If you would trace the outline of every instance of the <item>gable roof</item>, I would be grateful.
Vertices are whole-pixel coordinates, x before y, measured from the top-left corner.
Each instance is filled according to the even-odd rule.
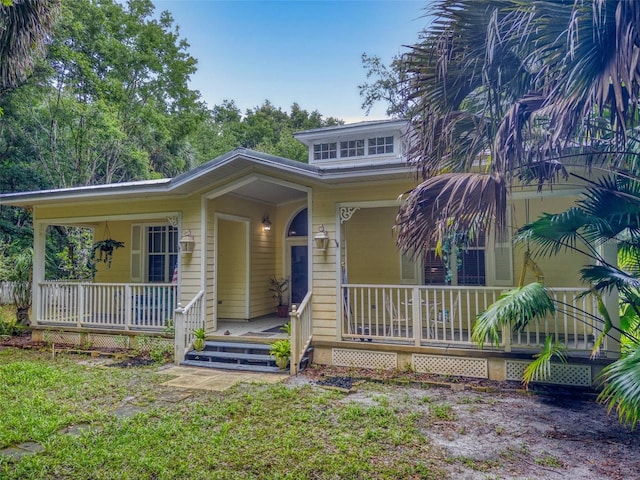
[[[0,194],[0,205],[27,206],[65,201],[83,201],[155,195],[185,195],[256,167],[273,174],[281,173],[295,176],[296,180],[304,184],[320,183],[333,184],[349,182],[399,178],[406,178],[410,173],[409,166],[396,162],[387,164],[334,166],[322,168],[289,159],[244,148],[238,148],[173,178],[128,182],[4,194]]]

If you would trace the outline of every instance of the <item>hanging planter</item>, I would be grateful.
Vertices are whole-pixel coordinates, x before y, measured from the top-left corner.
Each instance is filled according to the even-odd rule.
[[[92,250],[95,263],[107,263],[107,269],[111,268],[112,259],[114,250],[125,246],[124,242],[111,239],[108,224],[107,222],[105,225],[104,239],[94,243],[92,247]]]

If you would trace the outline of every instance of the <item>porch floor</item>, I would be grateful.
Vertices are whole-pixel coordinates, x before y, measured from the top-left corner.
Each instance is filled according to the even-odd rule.
[[[247,322],[223,320],[219,320],[217,330],[210,330],[206,333],[208,338],[219,337],[223,338],[234,337],[246,337],[248,341],[253,338],[257,338],[267,340],[282,338],[286,338],[286,333],[278,328],[289,321],[288,317],[283,318],[273,315],[252,320]]]

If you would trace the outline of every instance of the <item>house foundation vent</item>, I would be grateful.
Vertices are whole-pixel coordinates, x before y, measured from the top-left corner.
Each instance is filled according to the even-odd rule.
[[[380,352],[376,352],[361,350],[337,349],[332,349],[332,364],[336,366],[354,367],[374,369],[380,369],[389,370],[396,369],[398,362],[396,353]]]
[[[460,376],[476,378],[488,378],[488,363],[486,359],[431,355],[413,354],[412,358],[413,368],[416,372],[444,375]]]
[[[547,380],[536,383],[543,383],[576,386],[581,386],[588,387],[592,386],[591,369],[589,365],[553,364],[551,366],[550,376]],[[506,379],[508,380],[521,381],[525,369],[530,362],[514,361],[507,360],[505,363]]]

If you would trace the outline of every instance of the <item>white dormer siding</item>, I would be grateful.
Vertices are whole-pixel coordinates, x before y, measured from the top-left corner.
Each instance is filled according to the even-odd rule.
[[[328,166],[335,168],[359,165],[390,164],[405,162],[404,136],[407,126],[406,120],[384,120],[357,123],[298,132],[293,136],[309,147],[309,164],[321,167]]]

